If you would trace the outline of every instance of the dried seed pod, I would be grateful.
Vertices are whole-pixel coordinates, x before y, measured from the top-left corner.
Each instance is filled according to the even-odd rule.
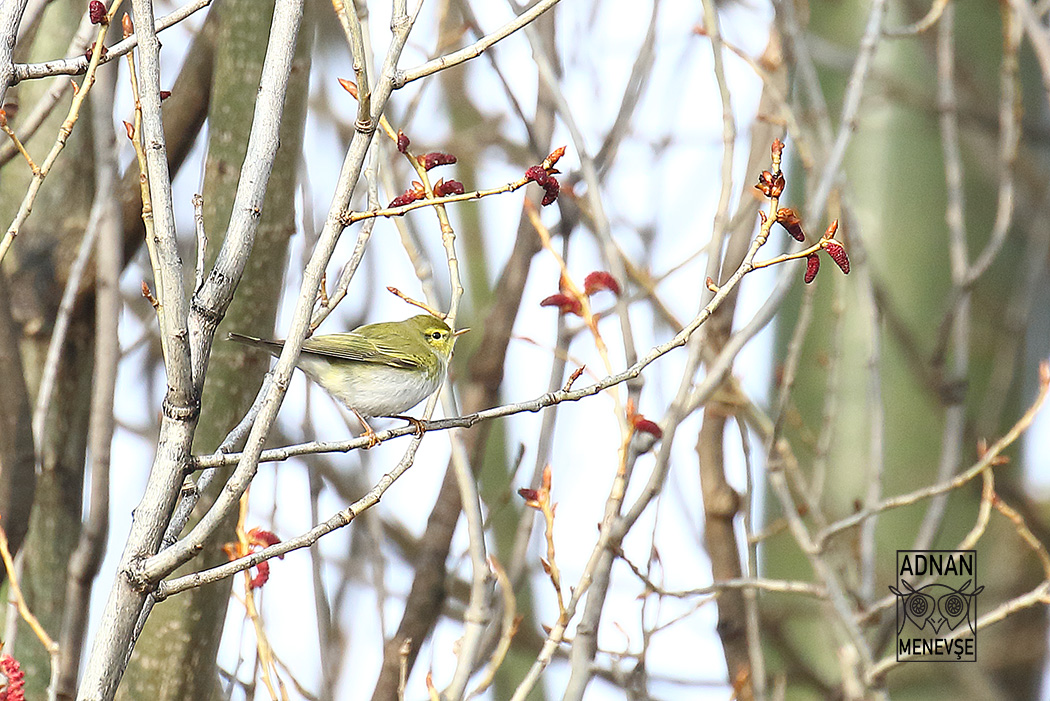
[[[819,270],[820,264],[820,259],[817,253],[816,252],[808,254],[807,258],[807,269],[804,278],[804,282],[807,284],[811,283],[815,278]]]
[[[850,263],[844,247],[836,241],[828,239],[822,242],[823,247],[845,275],[850,272]]]

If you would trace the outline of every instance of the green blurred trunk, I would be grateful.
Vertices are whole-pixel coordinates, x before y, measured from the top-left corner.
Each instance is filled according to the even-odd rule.
[[[936,100],[935,28],[921,38],[881,42],[845,165],[849,202],[857,216],[872,276],[887,294],[880,306],[879,335],[883,425],[884,497],[936,483],[946,415],[952,405],[964,408],[966,420],[956,472],[976,460],[975,421],[983,405],[997,339],[1004,335],[1002,310],[1019,281],[1021,243],[1012,238],[970,299],[969,363],[963,376],[954,376],[952,354],[941,365],[931,360],[951,285],[946,218],[945,174]],[[874,336],[871,303],[862,275],[841,276],[833,267],[818,277],[812,326],[807,336],[786,421],[786,434],[810,479],[828,391],[828,361],[839,364],[840,380],[835,392],[826,478],[820,500],[829,521],[847,516],[865,501],[872,452],[869,360]],[[997,5],[958,4],[956,48],[964,166],[969,263],[986,244],[995,212],[997,165],[986,145],[997,146],[996,111],[1001,38]],[[977,633],[978,664],[909,664],[887,677],[893,699],[973,698],[990,692],[997,698],[1035,699],[1042,670],[1046,634],[1044,617],[1032,611]],[[816,679],[837,685],[840,674],[826,620],[817,606],[786,606],[770,600],[764,613],[773,631],[771,674],[787,672],[790,698],[821,698],[829,692]],[[992,517],[993,524],[977,546],[979,583],[987,587],[979,600],[979,614],[1038,583],[1030,550]],[[883,514],[878,521],[874,598],[886,597],[894,576],[895,550],[912,548],[929,500]],[[857,47],[870,4],[814,2],[807,8],[810,32],[835,46]],[[953,492],[933,548],[953,549],[975,524],[980,493],[978,485]],[[813,576],[804,556],[783,535],[763,548],[764,576],[808,579]],[[851,592],[859,596],[858,530],[853,529],[831,540],[827,557]],[[1015,381],[996,425],[983,427],[990,442],[1006,431],[1022,411]],[[828,68],[821,71],[821,88],[833,112],[841,102],[848,71]],[[779,328],[781,356],[794,327],[802,296],[797,289],[785,305]],[[802,173],[797,169],[788,172],[795,199],[801,197]],[[891,628],[875,658],[893,654],[894,635]],[[1019,478],[1017,470],[1002,469],[996,473],[999,485]],[[892,10],[886,25],[899,26],[918,18],[894,16]],[[830,217],[808,223],[815,235]],[[798,199],[789,203],[806,212],[806,204]],[[896,323],[906,329],[903,336],[892,329]],[[1034,376],[1034,366],[1018,370]]]
[[[82,298],[73,311],[44,430],[37,448],[39,471],[29,530],[23,547],[24,557],[21,585],[29,606],[51,636],[57,637],[61,627],[68,561],[79,537],[94,336],[94,315],[91,300]],[[93,195],[94,171],[89,109],[85,105],[84,114],[42,187],[31,213],[4,262],[11,298],[12,315],[22,331],[21,346],[22,362],[31,402],[35,404],[62,292],[85,230]],[[36,32],[18,46],[15,61],[40,61],[63,55],[84,11],[82,3],[68,0],[51,4]],[[13,645],[4,649],[20,661],[27,674],[26,698],[43,698],[50,678],[50,658],[28,626],[20,625]],[[0,216],[6,230],[28,189],[31,175],[25,161],[16,156],[1,172]],[[69,106],[68,95],[45,121],[27,147],[38,164],[51,148]],[[27,113],[50,86],[49,81],[34,81],[19,85],[6,96]]]

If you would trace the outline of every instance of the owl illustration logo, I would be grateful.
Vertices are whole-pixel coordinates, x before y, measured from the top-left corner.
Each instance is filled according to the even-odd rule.
[[[897,616],[900,623],[897,634],[902,632],[906,621],[910,620],[920,630],[924,630],[928,624],[933,634],[939,634],[943,626],[947,624],[947,631],[954,631],[962,621],[966,620],[972,634],[976,634],[976,616],[975,597],[984,589],[982,585],[971,592],[967,591],[974,581],[969,579],[961,586],[956,588],[940,583],[929,584],[917,589],[902,578],[900,582],[907,591],[902,591],[893,586],[889,586],[890,591],[897,596],[898,613],[903,612],[903,616]]]

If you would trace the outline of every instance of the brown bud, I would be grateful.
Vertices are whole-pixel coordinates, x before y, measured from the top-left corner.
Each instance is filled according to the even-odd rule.
[[[774,176],[770,171],[762,171],[759,177],[759,181],[755,187],[761,191],[766,197],[775,198],[781,195],[785,186],[785,180],[783,174],[779,172]]]
[[[782,172],[778,172],[774,179],[773,185],[771,191],[771,197],[777,198],[781,196],[786,185],[786,181]]]
[[[534,489],[528,488],[520,488],[517,493],[528,502],[537,502],[539,497],[538,491]]]
[[[793,209],[789,208],[780,208],[777,213],[777,222],[783,226],[794,239],[800,242],[805,241],[805,235],[801,226],[801,221]]]
[[[397,134],[397,149],[400,153],[405,154],[410,144],[410,139],[400,129]]]
[[[838,219],[834,219],[831,223],[827,228],[823,236],[824,239],[833,239],[837,230],[839,224]]]
[[[347,79],[342,78],[338,78],[337,80],[341,87],[349,93],[353,97],[356,99],[358,98],[358,92],[357,87],[355,83]]]
[[[124,38],[128,38],[133,34],[134,30],[132,21],[128,13],[124,13],[121,21],[123,36]]]
[[[768,171],[762,171],[759,176],[759,182],[754,186],[768,197],[773,178],[772,174]]]
[[[89,48],[85,50],[84,55],[86,59],[91,60],[94,49],[98,43],[96,40]],[[108,48],[103,45],[101,49],[101,54],[100,59],[104,59],[108,52]]]
[[[544,161],[542,165],[546,169],[552,168],[564,154],[566,149],[563,145],[552,151]]]

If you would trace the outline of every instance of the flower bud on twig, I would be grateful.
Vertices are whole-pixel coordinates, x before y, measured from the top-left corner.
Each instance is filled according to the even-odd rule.
[[[559,293],[548,297],[541,301],[540,306],[543,307],[552,306],[557,307],[562,314],[571,313],[578,316],[582,315],[582,306],[579,300],[573,297]]]
[[[437,152],[431,152],[417,157],[417,161],[422,165],[424,169],[428,171],[437,166],[455,164],[457,160],[456,156],[447,153]]]
[[[584,284],[584,292],[589,296],[601,290],[608,290],[619,296],[620,292],[620,287],[618,283],[611,273],[603,271],[595,271],[590,273],[585,277]]]
[[[107,9],[104,3],[99,0],[92,0],[89,3],[89,18],[92,24],[108,24]]]

